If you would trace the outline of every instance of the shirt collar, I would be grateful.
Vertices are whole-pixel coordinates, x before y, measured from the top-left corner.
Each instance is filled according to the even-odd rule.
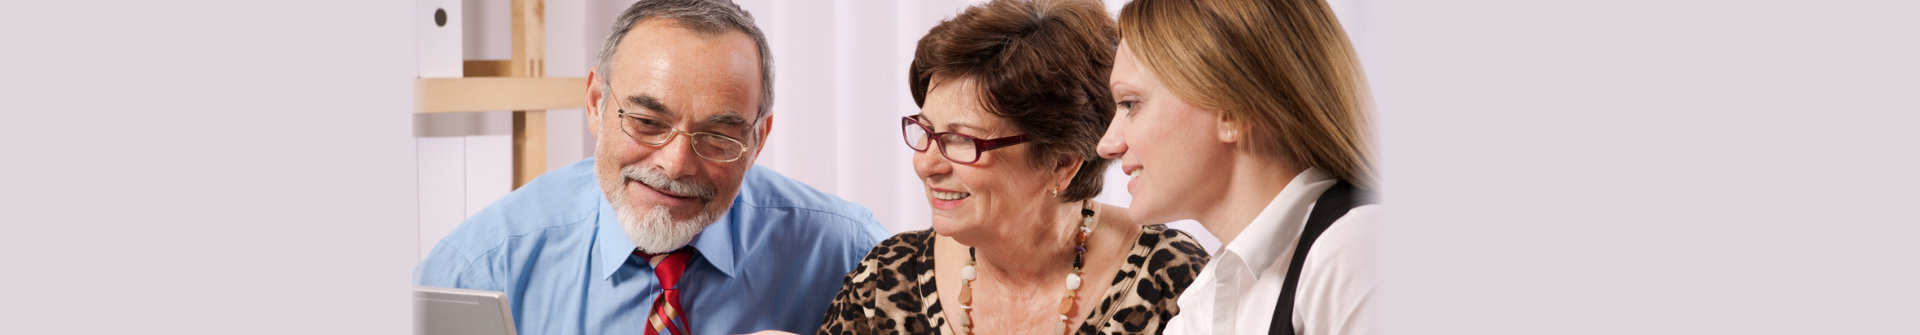
[[[600,269],[599,278],[603,280],[608,279],[620,269],[633,254],[637,247],[626,233],[609,202],[604,196],[599,196],[599,211],[596,217],[597,232],[595,236],[596,251],[599,255]],[[732,238],[734,234],[733,224],[735,212],[740,209],[741,203],[736,197],[733,207],[701,232],[689,244],[710,264],[729,277],[734,277],[737,264],[734,258]]]
[[[1318,169],[1308,168],[1293,178],[1232,242],[1223,248],[1228,253],[1232,253],[1244,260],[1239,270],[1251,273],[1256,280],[1278,258],[1284,254],[1290,256],[1303,227],[1307,214],[1321,192],[1335,184],[1335,180]]]
[[[736,197],[735,201],[727,212],[723,213],[714,223],[705,228],[688,244],[693,247],[713,266],[729,277],[735,277],[738,263],[734,259],[735,235],[734,229],[736,224],[735,213],[739,212],[741,204]]]
[[[599,278],[603,280],[608,279],[621,268],[632,255],[637,246],[626,234],[609,202],[603,195],[595,198],[599,199],[599,207],[596,219],[597,230],[594,242],[600,263],[600,269]]]

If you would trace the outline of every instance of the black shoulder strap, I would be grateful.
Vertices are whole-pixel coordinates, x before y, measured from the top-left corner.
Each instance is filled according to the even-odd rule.
[[[1326,190],[1316,201],[1308,217],[1286,274],[1285,280],[1270,325],[1269,334],[1280,335],[1295,335],[1292,318],[1300,274],[1310,248],[1320,235],[1330,227],[1332,223],[1354,208],[1362,205],[1374,203],[1370,193],[1359,189],[1347,181],[1338,181],[1335,185]]]

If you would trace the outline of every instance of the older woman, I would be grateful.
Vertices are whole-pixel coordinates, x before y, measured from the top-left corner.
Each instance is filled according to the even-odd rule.
[[[1197,276],[1198,284],[1179,299],[1182,314],[1171,321],[1168,334],[1363,334],[1375,332],[1376,278],[1368,236],[1379,218],[1379,205],[1365,205],[1371,181],[1366,141],[1365,92],[1353,49],[1326,3],[1319,0],[1242,1],[1238,0],[1137,0],[1123,7],[1118,20],[1122,39],[1110,82],[1119,110],[1099,147],[1102,157],[1119,159],[1130,179],[1132,218],[1140,223],[1196,219],[1225,245],[1219,255]]]
[[[932,210],[932,230],[903,233],[879,244],[846,279],[818,333],[947,333],[951,334],[1122,333],[1157,331],[1178,310],[1174,301],[1205,262],[1205,253],[1187,234],[1159,226],[1135,225],[1123,209],[1089,200],[1101,191],[1101,174],[1109,160],[1098,157],[1095,147],[1114,110],[1106,83],[1118,37],[1101,3],[1093,1],[999,0],[970,8],[931,29],[920,41],[910,69],[911,89],[921,113],[901,119],[903,134]]]

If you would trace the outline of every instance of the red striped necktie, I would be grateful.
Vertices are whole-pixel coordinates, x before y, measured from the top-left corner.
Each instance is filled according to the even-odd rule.
[[[689,262],[694,250],[690,246],[665,254],[651,255],[635,250],[635,254],[647,259],[652,266],[663,291],[655,300],[646,324],[645,335],[654,335],[665,334],[684,335],[691,334],[678,289],[676,285]]]

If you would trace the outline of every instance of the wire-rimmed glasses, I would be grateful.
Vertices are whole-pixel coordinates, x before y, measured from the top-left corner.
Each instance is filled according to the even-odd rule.
[[[678,135],[685,134],[692,142],[693,152],[704,159],[722,163],[733,162],[743,157],[748,147],[744,142],[730,136],[709,132],[690,132],[673,127],[666,121],[655,117],[625,111],[624,103],[618,103],[621,107],[617,112],[617,116],[621,121],[621,130],[631,138],[640,143],[657,147],[665,145]]]

